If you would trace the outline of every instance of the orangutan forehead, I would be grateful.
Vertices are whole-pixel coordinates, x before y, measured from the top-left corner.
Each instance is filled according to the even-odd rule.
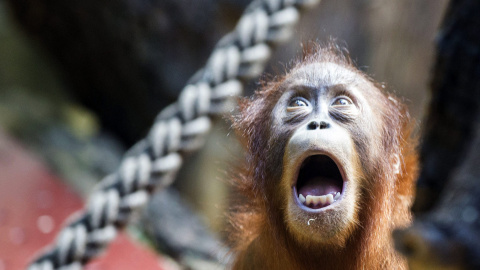
[[[312,87],[319,88],[324,86],[328,86],[340,84],[348,85],[361,83],[365,83],[366,81],[364,77],[356,71],[342,65],[332,62],[323,62],[319,63],[310,63],[299,67],[293,70],[286,82],[290,85],[300,84]]]

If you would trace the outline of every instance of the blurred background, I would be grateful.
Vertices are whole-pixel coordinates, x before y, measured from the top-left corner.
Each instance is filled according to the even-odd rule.
[[[30,151],[64,182],[85,198],[95,183],[117,168],[123,152],[145,135],[158,112],[176,99],[186,82],[206,61],[214,45],[224,34],[233,29],[243,10],[250,1],[244,0],[129,0],[106,1],[85,0],[0,0],[0,132],[8,135]],[[360,68],[379,82],[385,82],[388,90],[404,98],[414,118],[420,121],[428,96],[429,73],[434,50],[433,43],[447,0],[402,1],[362,0],[323,0],[318,7],[305,13],[291,40],[278,47],[267,67],[268,74],[283,74],[294,58],[302,54],[302,44],[312,41],[324,42],[332,36],[349,49],[351,56]],[[199,214],[199,218],[213,234],[221,237],[226,222],[225,213],[228,206],[228,175],[233,163],[241,160],[242,154],[227,120],[219,119],[213,129],[205,148],[187,159],[170,193],[183,205]],[[136,226],[141,239],[161,238],[153,241],[156,248],[162,249],[162,236],[156,230],[157,225],[147,218],[146,222]],[[257,81],[251,81],[245,89],[245,95],[251,95],[258,87]],[[156,199],[146,212],[162,208],[162,199]],[[162,215],[149,212],[148,216]],[[3,189],[0,194],[10,191]]]

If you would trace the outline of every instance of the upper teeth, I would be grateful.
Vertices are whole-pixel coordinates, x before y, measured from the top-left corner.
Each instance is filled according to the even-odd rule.
[[[336,192],[338,193],[318,196],[312,195],[307,195],[306,197],[300,193],[298,197],[301,203],[308,206],[308,205],[319,206],[317,205],[325,206],[329,205],[338,200],[340,196],[340,192]]]

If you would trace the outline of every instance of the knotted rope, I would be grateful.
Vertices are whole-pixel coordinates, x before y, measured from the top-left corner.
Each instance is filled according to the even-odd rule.
[[[235,97],[241,94],[243,86],[240,81],[258,76],[263,70],[265,64],[271,53],[271,46],[287,39],[293,30],[293,25],[299,20],[299,9],[309,7],[315,4],[320,0],[256,0],[249,5],[234,30],[225,36],[216,46],[205,67],[196,74],[182,91],[177,102],[169,106],[160,112],[146,138],[139,142],[127,152],[120,166],[116,172],[105,177],[94,190],[85,209],[71,217],[59,234],[55,242],[29,266],[28,270],[81,269],[85,263],[99,255],[116,236],[117,230],[126,224],[133,211],[146,203],[152,190],[170,185],[182,163],[182,153],[194,151],[203,145],[205,137],[211,126],[211,116],[229,112],[235,104]]]

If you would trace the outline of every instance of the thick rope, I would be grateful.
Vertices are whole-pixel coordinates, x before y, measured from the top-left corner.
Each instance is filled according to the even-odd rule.
[[[182,91],[177,102],[160,111],[147,137],[135,145],[125,156],[117,172],[107,176],[95,188],[85,209],[71,217],[59,234],[55,242],[48,248],[29,266],[28,270],[82,269],[84,264],[93,258],[97,257],[116,236],[117,230],[127,223],[133,211],[146,203],[152,190],[168,186],[173,180],[182,163],[181,153],[194,151],[203,145],[205,137],[211,126],[210,116],[226,113],[232,110],[235,103],[235,97],[241,94],[243,86],[241,80],[258,76],[263,70],[265,63],[270,56],[272,45],[287,39],[293,30],[293,26],[299,19],[299,8],[305,8],[316,4],[320,0],[256,0],[249,5],[234,30],[223,38],[216,46],[205,67],[196,74]]]

